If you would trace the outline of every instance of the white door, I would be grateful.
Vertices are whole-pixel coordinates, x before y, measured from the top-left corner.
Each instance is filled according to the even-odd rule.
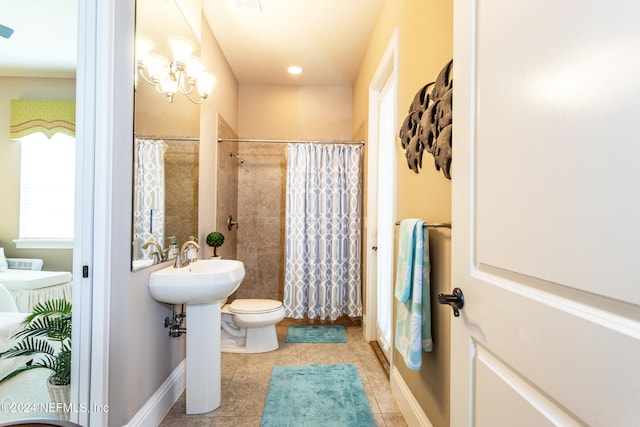
[[[634,0],[605,2],[461,0],[454,4],[454,107],[452,287],[462,288],[465,305],[452,322],[451,426],[543,426],[548,425],[639,426],[640,380],[640,147],[638,124],[640,120],[640,3]]]
[[[367,152],[368,191],[367,196],[367,241],[369,247],[367,253],[367,311],[365,315],[365,336],[368,341],[376,340],[389,362],[392,354],[391,319],[392,308],[394,228],[396,200],[396,160],[395,143],[397,131],[397,83],[398,75],[397,70],[398,30],[393,35],[373,77],[369,89],[369,122]]]
[[[395,217],[395,188],[396,184],[395,173],[395,153],[396,129],[394,113],[397,103],[394,79],[389,77],[378,97],[378,107],[377,176],[377,200],[376,219],[377,227],[376,288],[377,293],[376,302],[377,311],[376,318],[377,341],[385,356],[389,361],[392,343],[391,330],[392,296],[393,288],[393,254],[394,242],[393,238]]]

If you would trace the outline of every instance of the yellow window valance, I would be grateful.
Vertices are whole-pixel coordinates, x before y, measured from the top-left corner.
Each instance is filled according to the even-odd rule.
[[[11,101],[10,134],[10,139],[18,139],[37,132],[43,132],[49,139],[56,133],[63,133],[71,136],[75,136],[75,101],[55,100],[37,100],[15,99]]]

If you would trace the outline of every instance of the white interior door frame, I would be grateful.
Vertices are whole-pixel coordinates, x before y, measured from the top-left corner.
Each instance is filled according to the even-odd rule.
[[[83,269],[93,269],[93,206],[95,110],[94,96],[95,90],[95,76],[96,2],[90,0],[78,2],[78,56],[76,74],[76,182],[83,184],[76,186],[73,261],[73,285],[72,298],[74,321],[72,325],[72,357],[71,402],[77,405],[87,405],[91,400],[91,375],[92,293],[93,283],[91,274],[85,275]],[[74,411],[71,415],[71,421],[84,425],[89,425],[89,413],[85,411]]]
[[[377,239],[377,202],[378,148],[380,141],[380,136],[378,131],[379,115],[378,101],[381,93],[387,82],[392,78],[397,91],[398,83],[398,47],[399,31],[396,27],[369,86],[367,165],[368,176],[367,181],[367,216],[366,223],[367,229],[366,234],[368,247],[365,253],[367,258],[366,281],[367,285],[366,298],[366,310],[363,317],[365,339],[373,342],[376,338],[376,287],[370,285],[376,283],[377,270],[375,260],[376,255],[373,247]],[[394,115],[392,122],[397,124],[397,105],[393,107]]]
[[[73,268],[74,272],[73,303],[74,311],[72,391],[72,401],[78,405],[78,411],[72,412],[72,420],[82,425],[97,427],[108,425],[109,383],[109,343],[112,236],[112,184],[114,133],[116,116],[114,88],[117,84],[117,74],[114,67],[115,45],[124,38],[132,37],[133,25],[130,33],[119,28],[115,21],[118,15],[118,25],[126,25],[133,22],[134,5],[132,1],[100,0],[79,1],[78,18],[77,112],[77,133],[78,148],[76,175],[82,187],[76,193],[76,218]]]

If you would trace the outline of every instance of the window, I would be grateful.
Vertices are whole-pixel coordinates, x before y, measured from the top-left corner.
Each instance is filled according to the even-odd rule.
[[[42,133],[38,132],[20,138],[21,151],[19,239],[16,243],[17,247],[34,247],[33,243],[37,243],[37,247],[53,247],[41,241],[66,239],[65,247],[71,247],[74,229],[75,159],[75,138],[61,133],[56,133],[49,139]]]

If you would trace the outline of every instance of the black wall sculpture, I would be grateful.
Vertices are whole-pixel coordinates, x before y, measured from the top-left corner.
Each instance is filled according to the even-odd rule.
[[[422,157],[425,149],[434,156],[436,170],[441,170],[446,178],[451,179],[450,175],[452,147],[452,121],[453,59],[445,65],[439,74],[435,82],[428,83],[416,94],[409,108],[409,113],[402,124],[399,134],[402,147],[405,151],[408,165],[410,169],[417,173],[422,166]]]

